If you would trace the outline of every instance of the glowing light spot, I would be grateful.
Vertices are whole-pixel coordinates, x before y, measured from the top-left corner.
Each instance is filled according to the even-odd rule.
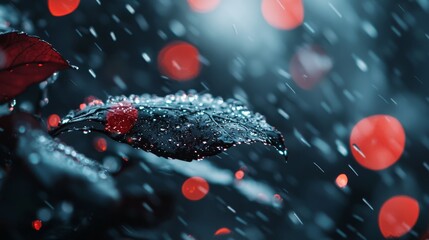
[[[131,103],[125,101],[114,105],[109,109],[107,113],[106,120],[105,130],[117,134],[124,134],[130,131],[134,126],[137,120],[138,116],[138,112]]]
[[[215,233],[214,235],[217,236],[222,235],[226,235],[231,233],[231,230],[228,228],[225,227],[218,229]]]
[[[345,188],[346,187],[348,182],[348,178],[346,174],[342,174],[338,175],[335,181],[338,187],[343,188]]]
[[[274,196],[273,196],[275,201],[278,203],[280,203],[284,200],[283,199],[280,194],[274,194]]]
[[[158,56],[158,64],[160,72],[170,78],[180,81],[185,81],[190,80],[194,78],[199,74],[201,66],[199,59],[199,52],[197,48],[190,44],[185,42],[175,42],[168,45],[161,50]]]
[[[85,109],[87,105],[84,103],[83,103],[79,105],[79,109],[81,110]]]
[[[189,200],[193,201],[197,201],[200,200],[206,196],[209,191],[209,186],[208,182],[204,179],[200,177],[193,177],[189,178],[183,183],[182,188],[182,192],[185,197]]]
[[[239,170],[235,172],[235,178],[238,180],[242,180],[243,179],[245,174],[243,170]]]
[[[40,63],[36,65],[39,67],[42,67],[44,65]]]
[[[57,114],[53,114],[48,117],[48,126],[53,128],[58,127],[59,123],[60,123],[61,119]]]
[[[48,8],[52,15],[58,17],[67,15],[75,11],[78,7],[80,3],[80,0],[48,0]]]
[[[404,150],[405,144],[405,132],[400,122],[394,117],[387,115],[374,115],[363,119],[356,124],[352,130],[350,137],[350,146],[352,154],[358,163],[364,167],[373,170],[381,170],[389,167],[398,161]]]
[[[84,103],[86,103],[87,106],[91,106],[102,105],[104,104],[102,100],[99,99],[94,96],[89,96],[85,98]]]
[[[420,209],[418,202],[414,199],[410,197],[401,195],[402,196],[396,196],[389,199],[383,204],[380,210],[378,220],[380,230],[382,234],[385,238],[398,238],[409,232],[413,227],[417,221],[419,214]]]
[[[297,85],[301,88],[307,90],[311,89],[325,77],[328,72],[332,69],[333,65],[331,58],[327,55],[323,49],[318,46],[314,45],[311,46],[307,45],[306,46],[299,48],[292,58],[290,64],[289,68],[292,78]]]
[[[35,220],[32,222],[32,226],[34,230],[39,231],[42,227],[42,221],[40,220]]]
[[[107,143],[105,139],[101,137],[100,138],[96,138],[94,142],[95,147],[97,151],[102,152],[106,151],[107,149]]]
[[[199,12],[203,13],[208,12],[213,10],[219,5],[220,1],[221,0],[187,0],[189,5],[193,11]]]
[[[290,30],[295,28],[302,24],[304,19],[304,10],[302,0],[263,0],[261,8],[264,19],[271,25],[276,28],[284,30]]]

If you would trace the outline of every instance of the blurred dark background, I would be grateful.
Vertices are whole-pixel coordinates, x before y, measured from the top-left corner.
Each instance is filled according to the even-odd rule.
[[[113,239],[369,239],[383,239],[377,222],[380,206],[394,195],[410,195],[420,203],[420,215],[415,227],[400,239],[423,239],[429,224],[428,165],[427,153],[429,149],[428,101],[429,5],[427,0],[368,0],[352,1],[334,0],[326,1],[304,0],[304,23],[292,30],[275,29],[263,19],[260,0],[222,0],[214,10],[204,13],[193,11],[186,0],[86,0],[71,14],[61,17],[51,16],[46,1],[0,0],[0,25],[4,30],[12,28],[36,35],[49,42],[67,59],[80,69],[62,72],[55,84],[49,87],[49,103],[42,113],[45,118],[53,114],[64,116],[70,109],[77,109],[90,95],[103,100],[108,96],[150,93],[162,96],[181,90],[193,89],[225,98],[235,98],[245,102],[254,110],[266,116],[268,122],[284,133],[290,154],[288,164],[271,148],[258,144],[233,148],[221,155],[190,163],[162,159],[107,139],[107,150],[99,153],[93,145],[102,135],[75,133],[61,136],[62,141],[89,157],[98,160],[114,172],[121,168],[121,156],[136,164],[116,179],[128,191],[135,189],[153,189],[172,196],[171,215],[155,226],[122,223],[106,228],[90,222],[94,228],[88,234],[102,232]],[[404,152],[397,163],[383,171],[372,171],[361,166],[354,160],[349,145],[350,132],[357,121],[375,114],[387,114],[396,117],[405,129],[406,143]],[[176,40],[189,42],[199,49],[202,66],[199,76],[188,81],[177,81],[163,76],[158,69],[157,55],[164,46]],[[316,53],[316,78],[310,89],[300,87],[299,80],[293,79],[294,58],[301,48]],[[187,200],[181,193],[182,182],[192,176],[202,176],[210,185],[209,195],[196,202]],[[19,107],[31,109],[38,96],[37,85],[16,100]],[[348,186],[341,190],[334,181],[341,172],[348,176]],[[228,227],[233,233],[223,236],[213,235],[221,227]],[[49,225],[50,218],[38,211],[34,217],[41,218]],[[241,169],[246,173],[242,180],[235,179],[235,172]],[[28,231],[34,231],[29,222]],[[44,227],[37,234],[43,234]]]

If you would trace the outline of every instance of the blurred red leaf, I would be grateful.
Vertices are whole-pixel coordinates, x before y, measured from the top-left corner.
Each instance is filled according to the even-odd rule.
[[[57,71],[68,69],[72,66],[48,43],[35,36],[30,36],[25,33],[13,31],[13,32],[0,33],[0,103],[6,102],[12,99],[24,91],[28,87],[33,84],[43,81]]]

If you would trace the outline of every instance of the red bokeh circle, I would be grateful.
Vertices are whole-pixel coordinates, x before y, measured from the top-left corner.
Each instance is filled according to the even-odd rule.
[[[58,17],[67,15],[75,11],[78,7],[80,3],[80,0],[48,0],[48,6],[50,13],[54,16]]]
[[[420,210],[418,202],[414,199],[410,197],[401,195],[400,196],[396,196],[389,199],[383,204],[380,210],[378,218],[379,227],[382,234],[385,238],[398,238],[409,232],[413,227],[416,223],[418,219]]]
[[[203,198],[208,194],[209,190],[209,186],[208,182],[204,179],[200,177],[192,177],[190,178],[189,178],[183,183],[182,188],[182,193],[187,200],[196,201],[200,200]]]
[[[348,182],[348,178],[346,174],[341,174],[337,176],[336,181],[337,186],[341,188],[345,188],[347,186]]]
[[[41,220],[37,219],[38,220],[34,220],[32,223],[32,226],[34,230],[38,231],[42,228],[43,224]]]
[[[190,80],[196,77],[200,72],[201,64],[199,58],[199,52],[197,48],[191,44],[184,42],[173,42],[164,47],[158,54],[158,64],[160,72],[170,78],[176,80],[181,81],[185,81]]]
[[[333,66],[333,61],[322,48],[316,45],[305,45],[297,50],[293,56],[290,63],[289,68],[293,81],[301,88],[305,90],[310,90],[320,82],[329,73]]]
[[[372,115],[374,116],[367,117],[358,122],[353,128],[350,137],[350,146],[352,154],[358,163],[364,167],[373,170],[382,170],[389,167],[398,161],[404,150],[405,144],[405,132],[400,122],[394,117],[387,115]]]
[[[303,5],[302,0],[263,0],[261,8],[263,16],[267,23],[276,28],[284,30],[290,30],[295,28],[302,24],[304,19],[304,9]]]
[[[220,1],[221,0],[187,0],[190,7],[193,11],[203,13],[208,12],[213,10],[219,5]]]
[[[59,123],[60,123],[61,119],[58,114],[53,114],[48,117],[48,126],[52,128],[54,128],[58,127]]]

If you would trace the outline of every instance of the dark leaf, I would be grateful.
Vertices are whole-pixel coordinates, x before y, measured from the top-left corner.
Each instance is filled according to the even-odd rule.
[[[233,146],[244,143],[248,144],[258,142],[273,146],[285,157],[287,153],[284,143],[284,139],[281,133],[267,123],[262,115],[253,112],[236,100],[231,100],[224,101],[220,98],[214,98],[209,94],[199,95],[192,92],[188,94],[179,92],[174,95],[163,97],[146,95],[125,97],[110,97],[105,104],[91,104],[84,109],[72,112],[63,119],[59,127],[51,133],[55,135],[65,131],[84,130],[92,130],[102,132],[106,134],[117,141],[126,143],[136,148],[142,149],[163,157],[186,160],[201,159],[205,157],[218,154]],[[87,125],[82,127],[75,127],[78,123]],[[97,123],[89,125],[91,121]]]
[[[104,168],[96,162],[78,153],[72,148],[54,140],[43,132],[39,130],[33,130],[20,137],[18,148],[18,152],[20,157],[25,160],[27,167],[44,186],[49,189],[56,189],[57,193],[61,191],[67,191],[66,194],[73,195],[73,198],[83,199],[94,204],[108,204],[119,199],[119,194],[112,179]]]
[[[53,139],[40,128],[40,123],[31,115],[15,111],[11,114],[0,118],[0,159],[10,162],[7,168],[0,168],[0,234],[2,239],[118,239],[117,235],[109,237],[112,229],[122,230],[123,225],[137,226],[141,229],[154,227],[163,222],[174,212],[174,202],[170,194],[166,194],[166,187],[163,180],[149,179],[141,173],[140,179],[136,181],[136,175],[142,172],[141,168],[137,165],[123,173],[115,179],[109,175],[103,167],[95,161],[89,159],[78,153],[73,149]],[[28,231],[33,220],[41,216],[45,217],[41,231]],[[149,183],[157,180],[157,189],[149,192],[140,186],[142,182]],[[47,214],[39,215],[42,210]]]
[[[40,186],[47,191],[73,199],[79,199],[80,202],[94,206],[108,205],[118,201],[120,196],[114,181],[100,164],[78,153],[72,148],[61,143],[53,139],[41,129],[37,127],[37,122],[30,115],[22,113],[15,113],[0,118],[0,128],[5,129],[0,134],[1,140],[0,145],[6,146],[9,150],[12,161],[10,171],[20,173],[25,171],[27,175],[31,175]]]
[[[29,86],[47,79],[55,72],[71,68],[71,65],[48,43],[35,36],[29,36],[24,32],[14,32],[0,33],[0,103],[7,102],[21,93]]]

